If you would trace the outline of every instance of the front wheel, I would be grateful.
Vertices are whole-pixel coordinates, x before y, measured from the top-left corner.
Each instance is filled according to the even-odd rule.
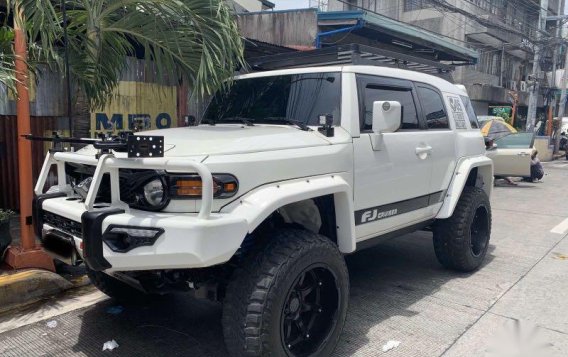
[[[491,209],[488,196],[482,189],[474,187],[465,187],[455,209],[453,214],[450,218],[436,221],[433,227],[433,236],[435,252],[440,263],[447,268],[467,272],[479,269],[486,255],[489,244],[491,229]]]
[[[247,258],[242,265],[235,273],[233,279],[227,288],[223,311],[223,327],[226,345],[232,356],[329,356],[337,344],[345,319],[347,311],[349,284],[348,272],[343,257],[334,243],[324,237],[307,231],[290,229],[279,232],[270,238],[265,247]]]

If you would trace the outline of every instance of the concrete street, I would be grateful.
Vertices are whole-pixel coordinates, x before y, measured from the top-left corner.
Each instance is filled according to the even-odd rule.
[[[346,325],[336,352],[337,356],[510,356],[566,356],[568,349],[568,178],[568,162],[564,160],[545,164],[546,175],[541,183],[521,183],[515,187],[498,183],[492,198],[493,212],[493,231],[490,249],[485,265],[475,274],[460,274],[445,270],[435,261],[430,232],[417,232],[348,257],[351,281],[351,301]],[[0,317],[0,356],[100,356],[113,354],[119,356],[226,356],[222,337],[220,305],[206,301],[195,301],[184,295],[166,296],[151,302],[118,308],[116,303],[89,287]],[[102,352],[103,343],[113,339],[120,345],[116,350]],[[381,347],[390,340],[401,341],[399,346],[384,353]],[[50,329],[46,323],[56,321],[58,325]],[[515,349],[525,354],[513,354]]]

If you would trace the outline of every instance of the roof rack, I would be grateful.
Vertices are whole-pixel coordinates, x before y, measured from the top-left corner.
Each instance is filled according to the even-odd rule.
[[[444,64],[426,59],[396,52],[364,45],[356,44],[351,44],[347,45],[341,45],[306,51],[282,54],[257,57],[249,60],[249,64],[252,71],[263,71],[287,68],[340,65],[350,64],[355,65],[368,65],[398,68],[426,73],[447,79],[451,81],[451,73],[454,69],[453,66]]]

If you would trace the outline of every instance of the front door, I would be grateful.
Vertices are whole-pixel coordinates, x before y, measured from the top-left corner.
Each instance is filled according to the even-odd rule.
[[[412,222],[419,222],[429,218],[428,205],[432,164],[428,143],[424,141],[423,126],[419,119],[417,96],[415,88],[410,81],[364,75],[357,75],[359,98],[361,133],[360,137],[354,139],[354,184],[355,190],[354,195],[356,234],[359,241],[407,226]],[[370,140],[373,101],[397,101],[401,103],[403,115],[401,129],[394,133],[383,133],[383,145],[380,150],[374,151]]]

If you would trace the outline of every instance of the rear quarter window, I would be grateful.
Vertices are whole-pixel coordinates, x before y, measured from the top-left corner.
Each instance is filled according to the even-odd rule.
[[[418,97],[419,97],[428,129],[449,129],[449,124],[448,119],[442,99],[439,93],[432,89],[422,86],[417,86]]]
[[[477,120],[477,117],[470,100],[468,96],[460,96],[465,108],[465,111],[468,117],[472,128],[480,128],[480,126]]]

